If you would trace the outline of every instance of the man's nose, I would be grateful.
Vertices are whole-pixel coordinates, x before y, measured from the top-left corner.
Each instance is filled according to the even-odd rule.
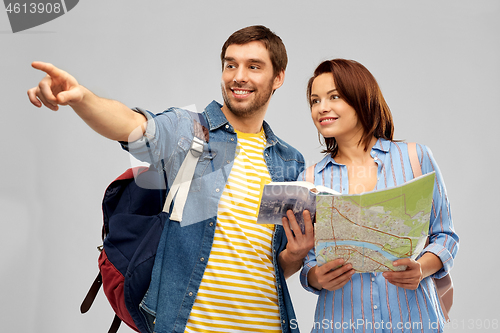
[[[237,70],[234,77],[234,81],[237,83],[246,83],[248,80],[248,73],[247,69],[241,66],[240,66]]]

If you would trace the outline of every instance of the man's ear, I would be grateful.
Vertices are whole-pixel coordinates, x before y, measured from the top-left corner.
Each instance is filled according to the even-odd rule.
[[[273,86],[273,91],[281,87],[284,82],[285,75],[285,71],[284,70],[280,72],[279,72],[274,79]]]

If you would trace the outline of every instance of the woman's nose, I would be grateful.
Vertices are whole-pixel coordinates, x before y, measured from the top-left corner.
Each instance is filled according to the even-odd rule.
[[[325,99],[322,99],[319,106],[320,107],[320,111],[321,113],[325,113],[331,111],[331,107],[329,101]]]

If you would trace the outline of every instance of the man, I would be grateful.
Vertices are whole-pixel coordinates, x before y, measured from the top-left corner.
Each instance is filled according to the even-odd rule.
[[[256,332],[285,332],[298,331],[285,280],[301,267],[303,258],[313,246],[312,222],[306,213],[306,234],[291,231],[300,229],[293,218],[290,223],[285,217],[282,226],[256,225],[258,201],[263,185],[271,181],[294,181],[304,167],[304,160],[300,153],[275,136],[264,119],[272,94],[283,84],[287,62],[286,50],[280,38],[264,26],[251,26],[234,32],[224,44],[221,52],[223,105],[213,102],[202,112],[210,133],[195,171],[182,219],[188,221],[187,227],[173,221],[165,227],[156,256],[150,287],[141,305],[149,330],[157,332],[197,332],[206,331],[229,332],[241,331]],[[155,117],[140,109],[132,110],[119,102],[98,97],[82,86],[69,74],[46,63],[34,62],[33,67],[48,73],[37,87],[28,90],[30,101],[36,106],[57,110],[59,105],[69,105],[93,129],[107,138],[118,141],[135,156],[165,170],[169,180],[174,179],[189,143],[193,137],[193,120],[187,111],[173,108]]]

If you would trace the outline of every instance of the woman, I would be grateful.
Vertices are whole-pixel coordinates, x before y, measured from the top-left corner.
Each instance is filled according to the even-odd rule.
[[[446,191],[441,174],[430,150],[422,145],[416,145],[423,175],[436,170],[432,210],[429,231],[430,244],[426,246],[417,260],[406,258],[395,261],[394,265],[407,265],[407,270],[396,272],[372,273],[356,273],[349,264],[344,264],[342,259],[334,260],[317,267],[314,249],[306,256],[300,278],[304,289],[319,295],[312,332],[441,332],[445,322],[431,277],[440,278],[446,275],[453,265],[453,260],[458,249],[458,236],[454,233]],[[391,114],[375,79],[364,66],[352,60],[334,59],[320,64],[309,81],[307,91],[313,121],[326,144],[325,158],[314,166],[314,179],[316,184],[327,186],[342,193],[360,193],[399,185],[413,178],[407,143],[393,141],[393,123]],[[305,171],[298,180],[305,180]]]

